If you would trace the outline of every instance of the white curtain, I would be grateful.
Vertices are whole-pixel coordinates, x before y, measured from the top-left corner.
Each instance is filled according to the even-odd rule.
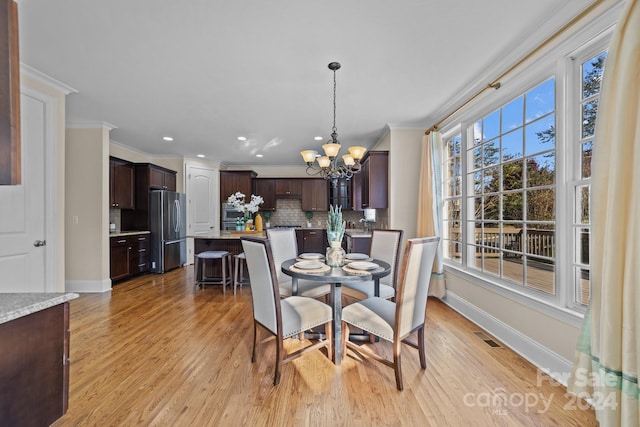
[[[423,137],[422,147],[421,168],[418,202],[417,237],[442,236],[441,230],[442,224],[442,208],[443,204],[442,191],[442,138],[439,132],[433,131]],[[445,296],[446,292],[443,272],[442,249],[440,245],[434,263],[429,293],[429,295],[441,298]]]
[[[567,389],[579,396],[592,399],[600,426],[640,426],[639,407],[638,370],[640,363],[640,249],[640,0],[629,0],[613,35],[606,61],[597,120],[592,167],[592,202],[591,299],[577,348],[574,364]]]

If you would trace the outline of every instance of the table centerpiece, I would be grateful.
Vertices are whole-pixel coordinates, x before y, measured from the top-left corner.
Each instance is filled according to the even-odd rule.
[[[326,264],[332,267],[339,267],[345,264],[345,252],[342,246],[342,241],[347,223],[342,218],[342,210],[341,206],[335,206],[331,205],[327,221],[327,236],[329,244],[326,253]]]

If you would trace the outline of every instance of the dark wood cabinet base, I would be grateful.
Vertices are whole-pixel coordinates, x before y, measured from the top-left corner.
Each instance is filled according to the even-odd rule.
[[[0,325],[0,423],[4,426],[49,426],[67,411],[69,375],[68,365],[69,343],[69,303],[64,303],[19,318]]]

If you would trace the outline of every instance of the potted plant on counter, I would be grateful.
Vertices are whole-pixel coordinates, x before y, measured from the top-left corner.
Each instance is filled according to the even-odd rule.
[[[305,211],[305,216],[307,219],[307,228],[311,228],[312,226],[311,218],[312,219],[314,215],[315,214],[311,211],[307,211],[306,213]]]

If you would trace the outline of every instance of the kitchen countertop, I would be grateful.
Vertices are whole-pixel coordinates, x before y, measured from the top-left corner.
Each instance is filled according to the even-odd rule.
[[[189,238],[200,239],[239,239],[243,236],[260,237],[266,237],[266,232],[258,233],[236,233],[226,232],[218,232],[206,234],[190,235],[186,236]]]
[[[109,235],[111,237],[119,237],[132,235],[143,234],[150,234],[150,231],[122,231],[120,232],[110,232]]]
[[[344,231],[346,235],[352,238],[371,238],[372,236],[371,232],[369,232],[359,229],[348,229]]]
[[[0,293],[0,324],[8,322],[48,308],[78,298],[78,293]]]

